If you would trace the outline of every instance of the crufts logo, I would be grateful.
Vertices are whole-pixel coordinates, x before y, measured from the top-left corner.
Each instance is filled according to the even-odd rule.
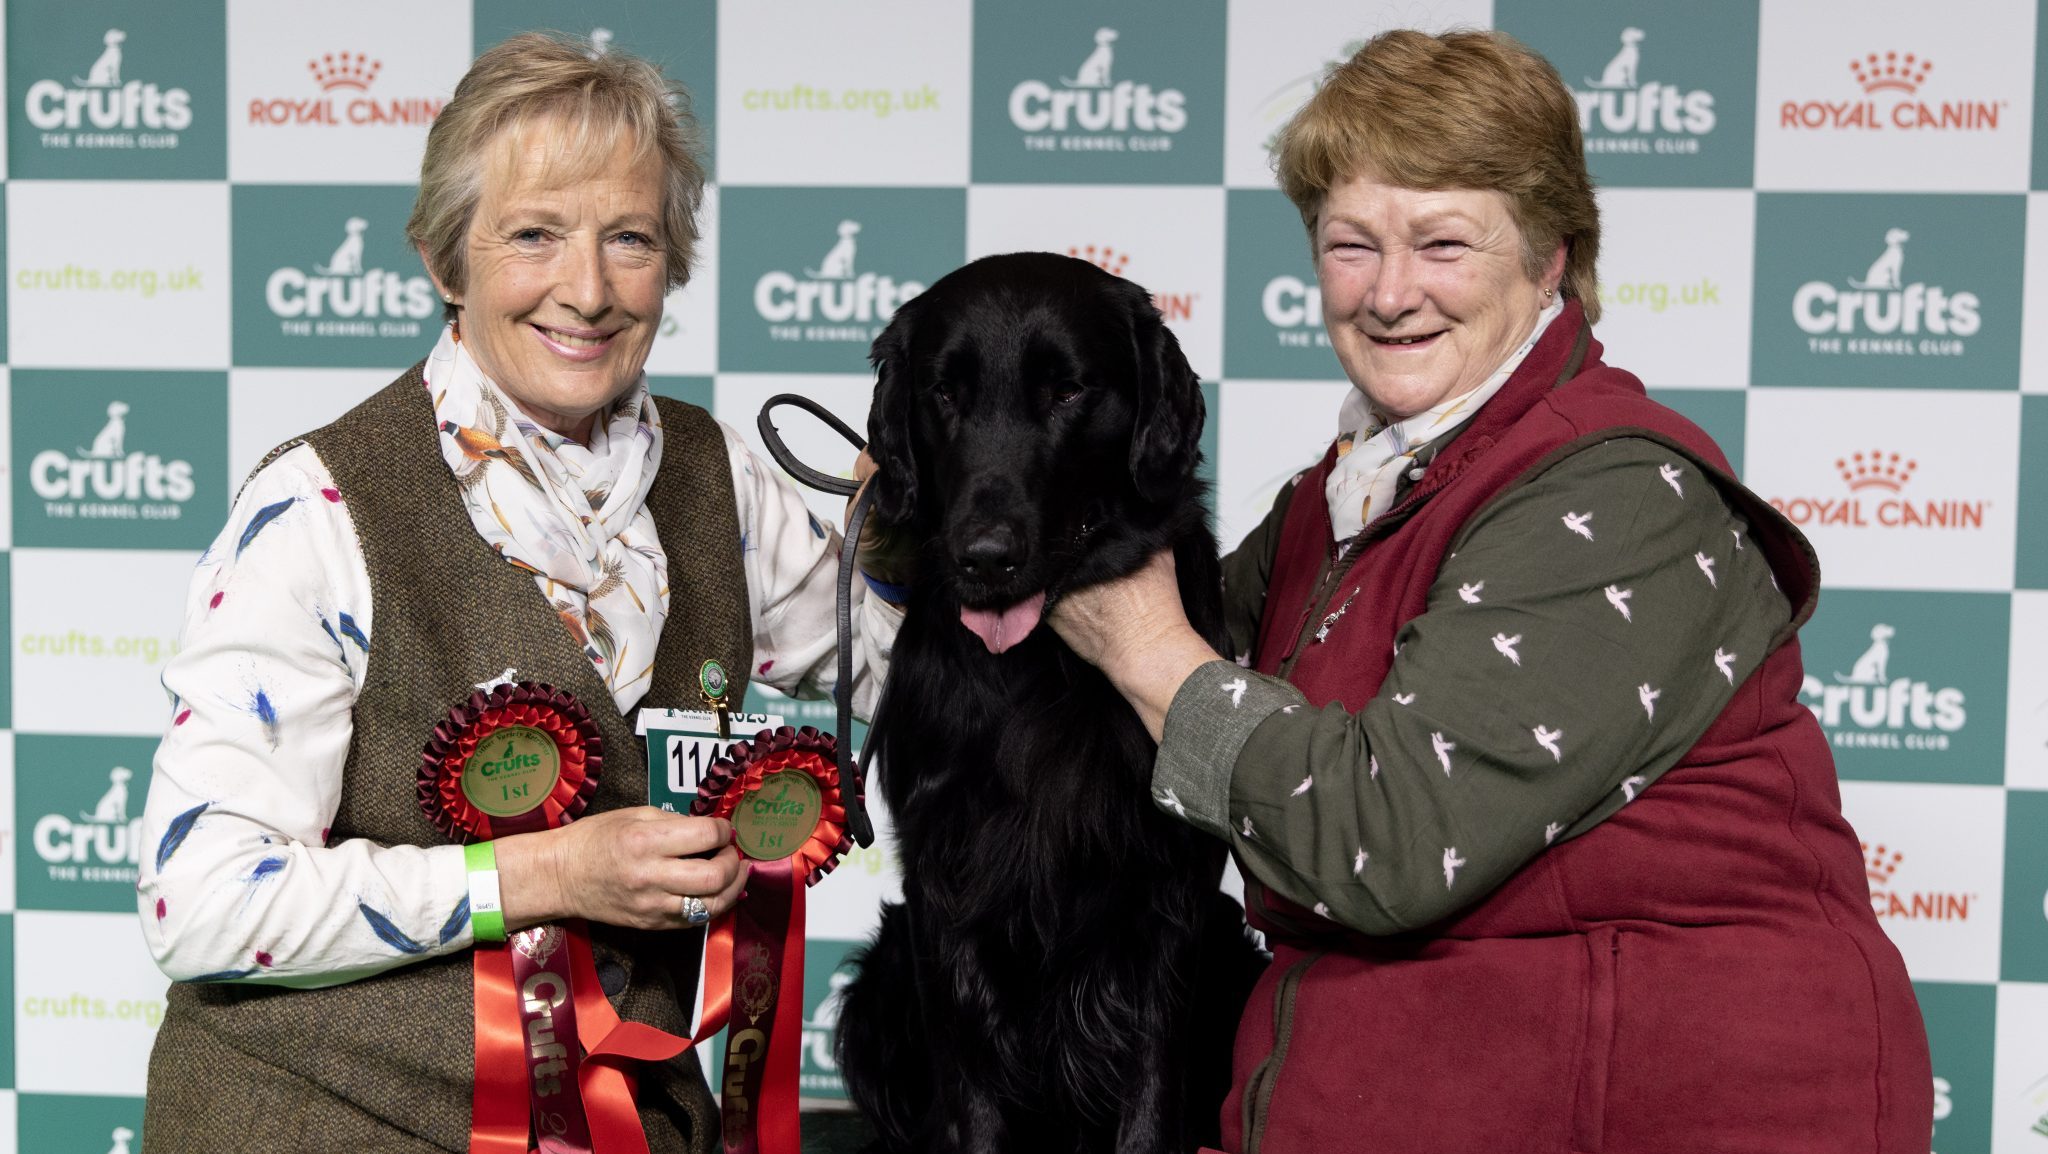
[[[1892,881],[1906,855],[1885,845],[1861,843],[1874,913],[1882,919],[1948,921],[1967,921],[1978,895],[1941,892],[1906,892],[1893,888]]]
[[[178,132],[190,126],[193,118],[189,91],[179,87],[161,88],[155,83],[122,78],[125,32],[111,28],[104,33],[102,51],[83,77],[73,76],[69,84],[57,79],[38,79],[28,87],[24,112],[30,124],[43,132],[44,147],[69,148],[177,148]]]
[[[1988,501],[1982,500],[1912,498],[1904,494],[1919,467],[1919,462],[1894,450],[1855,451],[1834,460],[1834,467],[1849,494],[1828,496],[1769,497],[1770,503],[1796,524],[1857,528],[1915,528],[1981,530]]]
[[[129,816],[131,769],[116,765],[108,771],[108,786],[89,812],[81,810],[76,813],[51,812],[41,815],[33,825],[32,844],[39,857],[47,864],[52,881],[104,881],[132,883],[136,880],[142,836],[142,818]]]
[[[1105,245],[1086,244],[1069,246],[1065,252],[1068,256],[1087,261],[1106,272],[1122,277],[1131,260],[1130,253]],[[1152,302],[1167,322],[1191,319],[1198,293],[1153,293]]]
[[[1713,93],[1703,89],[1689,91],[1657,80],[1639,81],[1638,74],[1645,31],[1629,26],[1620,33],[1620,49],[1609,61],[1599,78],[1584,78],[1585,87],[1574,90],[1588,152],[1625,153],[1698,153],[1698,136],[1711,132],[1716,124]]]
[[[382,62],[360,52],[336,51],[309,60],[306,67],[312,83],[320,90],[318,96],[251,97],[247,111],[248,124],[260,126],[429,125],[438,115],[446,100],[423,96],[373,98],[369,92],[382,69]]]
[[[288,336],[366,336],[415,337],[421,334],[421,321],[434,313],[437,301],[433,284],[425,275],[409,275],[377,267],[364,268],[367,220],[352,216],[343,223],[343,238],[324,264],[315,264],[310,271],[290,266],[274,269],[265,285],[265,302]]]
[[[1957,99],[1929,103],[1919,98],[1919,90],[1934,71],[1934,62],[1918,52],[1882,51],[1851,59],[1846,70],[1863,93],[1863,97],[1840,100],[1787,100],[1780,104],[1778,127],[1794,131],[1841,129],[1873,131],[1996,131],[2009,101]]]
[[[1845,277],[1846,290],[1822,280],[1806,281],[1793,293],[1792,310],[1794,320],[1809,336],[1809,350],[1818,353],[1957,356],[1966,352],[1964,338],[1975,335],[1981,327],[1979,296],[1969,291],[1948,291],[1942,286],[1904,280],[1905,246],[1911,238],[1906,228],[1892,227],[1884,233],[1882,250],[1862,278]]]
[[[838,1088],[838,1070],[835,1051],[836,1032],[840,1019],[845,989],[853,981],[853,974],[849,968],[843,966],[829,975],[828,992],[802,1026],[803,1061],[807,1068],[801,1077],[805,1089]]]
[[[106,1154],[130,1154],[131,1148],[130,1144],[136,1136],[134,1131],[125,1127],[116,1127],[111,1132],[110,1136],[112,1144]]]
[[[1120,36],[1116,29],[1104,27],[1094,33],[1094,47],[1071,76],[1061,77],[1057,86],[1040,79],[1026,79],[1012,88],[1008,102],[1009,118],[1018,129],[1031,133],[1077,133],[1073,135],[1041,137],[1027,146],[1050,150],[1169,151],[1173,135],[1186,127],[1185,93],[1176,88],[1153,89],[1149,84],[1114,79],[1114,44]],[[1110,135],[1136,132],[1150,135]]]
[[[1846,675],[1836,671],[1830,684],[1809,673],[1803,679],[1800,697],[1821,722],[1836,747],[1929,750],[1948,750],[1949,736],[1966,725],[1965,694],[1956,687],[1933,688],[1925,681],[1889,675],[1890,642],[1897,632],[1890,624],[1876,623],[1870,630],[1870,644]]]
[[[757,314],[771,325],[771,337],[777,340],[871,340],[874,334],[868,326],[889,321],[898,307],[925,289],[923,284],[857,269],[857,236],[861,230],[860,222],[843,219],[837,227],[837,238],[814,268],[804,268],[802,278],[786,270],[770,270],[756,281],[753,298]],[[832,324],[810,324],[819,320]]]
[[[51,518],[176,520],[182,513],[182,504],[194,495],[192,465],[184,460],[166,461],[156,454],[126,451],[125,436],[129,405],[116,399],[107,405],[107,419],[88,448],[77,448],[73,454],[50,448],[35,454],[28,469],[31,489],[44,500],[45,514]]]

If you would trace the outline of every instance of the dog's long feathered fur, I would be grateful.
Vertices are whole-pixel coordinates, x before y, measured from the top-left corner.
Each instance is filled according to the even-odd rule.
[[[1222,649],[1219,567],[1195,472],[1204,409],[1196,378],[1144,291],[1081,261],[1040,253],[982,259],[944,278],[900,310],[873,348],[878,380],[869,422],[881,517],[922,544],[921,566],[871,735],[904,869],[904,903],[889,905],[841,1009],[839,1058],[850,1091],[891,1151],[1169,1151],[1216,1141],[1236,1021],[1260,964],[1235,903],[1217,891],[1224,847],[1155,809],[1148,792],[1155,746],[1123,697],[1042,624],[1022,643],[997,654],[963,624],[961,608],[995,609],[1132,572],[1158,549],[1172,547],[1189,621]],[[972,543],[1007,542],[1006,566],[965,564]]]

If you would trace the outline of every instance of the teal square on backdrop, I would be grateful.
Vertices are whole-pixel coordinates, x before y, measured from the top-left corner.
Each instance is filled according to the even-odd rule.
[[[1932,1060],[1934,1083],[1934,1150],[1985,1151],[1991,1146],[1994,1044],[1996,1021],[1996,986],[1917,982],[1913,986],[1925,1021]]]
[[[97,0],[89,5],[66,0],[16,0],[7,7],[8,162],[12,178],[57,179],[223,179],[226,174],[226,20],[224,3],[167,5],[143,0]]]
[[[15,808],[17,827],[23,833],[16,840],[17,908],[25,909],[91,911],[135,915],[135,889],[142,852],[142,815],[157,738],[17,734],[15,740]]]
[[[1801,628],[1800,639],[1806,674],[1798,700],[1818,712],[1842,779],[1989,785],[2003,785],[2010,593],[1902,592],[1829,588],[1822,594],[1815,615]]]
[[[719,221],[719,353],[722,372],[824,372],[869,375],[868,349],[898,306],[965,261],[966,193],[965,188],[727,188],[721,190]]]
[[[2021,397],[2021,423],[2016,550],[2016,587],[2026,589],[2048,589],[2048,395],[2029,395]]]
[[[2005,981],[2048,982],[2048,835],[2048,791],[2013,789],[2007,791],[2004,894],[2004,915],[2001,937],[2002,954],[2000,976]]]
[[[14,542],[17,546],[202,549],[211,543],[227,510],[227,380],[222,372],[16,369],[11,374],[11,428]]]
[[[413,186],[318,186],[232,185],[231,190],[233,360],[238,367],[280,366],[381,368],[396,373],[418,359],[421,348],[438,337],[443,303],[416,250],[405,240],[405,225],[416,195]]]
[[[1588,166],[1600,187],[1749,187],[1754,168],[1759,10],[1757,0],[1719,0],[1711,5],[1684,0],[1495,0],[1494,23],[1546,56],[1556,67],[1577,101]]]
[[[1676,411],[1697,425],[1711,437],[1727,457],[1736,476],[1741,478],[1745,457],[1747,392],[1739,389],[1652,389],[1647,390],[1652,399]]]
[[[2018,388],[2021,318],[2026,202],[2025,195],[1759,193],[1757,197],[1751,379],[1752,387],[1880,387],[2014,390]]]
[[[1234,379],[1339,381],[1345,378],[1323,324],[1321,298],[1308,234],[1298,211],[1285,195],[1273,190],[1231,189],[1226,192],[1225,315],[1225,376]]]
[[[973,100],[971,170],[975,182],[1038,183],[1217,184],[1222,183],[1226,6],[1223,0],[1042,0],[1031,4],[977,0],[973,17]]]
[[[78,1152],[140,1151],[141,1143],[145,1098],[133,1097],[22,1093],[18,1099],[19,1150],[23,1151]]]
[[[485,0],[474,5],[473,44],[478,54],[516,33],[533,30],[556,31],[635,54],[660,66],[667,78],[685,89],[702,138],[702,152],[707,174],[715,174],[715,137],[717,105],[717,6],[715,0],[682,0],[657,4],[642,0]]]
[[[707,376],[659,376],[650,374],[648,378],[650,389],[654,394],[681,400],[710,412],[714,411],[715,384],[714,378]]]

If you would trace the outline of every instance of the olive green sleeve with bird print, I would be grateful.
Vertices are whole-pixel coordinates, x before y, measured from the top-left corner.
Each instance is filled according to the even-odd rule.
[[[1618,438],[1586,447],[1507,492],[1473,519],[1433,582],[1425,612],[1400,629],[1395,660],[1377,696],[1354,714],[1337,704],[1314,710],[1290,684],[1220,661],[1201,667],[1182,684],[1168,713],[1153,782],[1158,805],[1229,841],[1247,870],[1281,895],[1361,933],[1389,934],[1432,924],[1485,896],[1548,846],[1585,832],[1649,788],[1707,729],[1792,615],[1745,523],[1689,461],[1644,438]],[[1257,572],[1236,558],[1226,572]]]

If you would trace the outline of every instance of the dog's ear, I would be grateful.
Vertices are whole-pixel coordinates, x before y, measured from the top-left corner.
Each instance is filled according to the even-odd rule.
[[[877,375],[869,411],[867,451],[879,469],[872,483],[876,498],[875,513],[886,524],[901,524],[909,519],[917,494],[917,467],[912,448],[911,428],[916,398],[915,373],[908,360],[913,310],[907,304],[900,308],[871,346],[870,361]]]
[[[1175,337],[1148,298],[1136,305],[1135,341],[1137,346],[1137,404],[1129,457],[1130,474],[1140,496],[1153,503],[1172,499],[1196,465],[1206,414],[1198,376],[1186,360]]]

